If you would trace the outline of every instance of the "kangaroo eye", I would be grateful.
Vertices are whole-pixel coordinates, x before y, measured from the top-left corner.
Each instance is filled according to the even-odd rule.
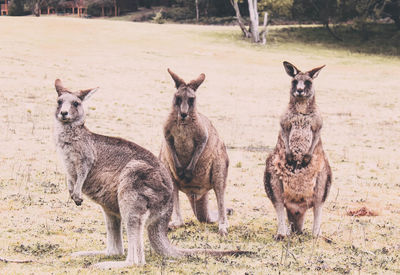
[[[176,105],[180,105],[182,101],[181,97],[176,97]]]
[[[74,100],[73,105],[74,107],[78,107],[79,106],[79,102],[75,101]]]
[[[293,80],[292,83],[293,85],[297,85],[298,83],[298,81],[297,80]]]
[[[188,100],[188,104],[191,106],[193,106],[194,102],[194,98],[189,98]]]
[[[64,102],[61,100],[59,100],[57,101],[58,105],[60,105]]]
[[[310,80],[306,80],[304,83],[306,84],[304,85],[311,86],[312,82]]]

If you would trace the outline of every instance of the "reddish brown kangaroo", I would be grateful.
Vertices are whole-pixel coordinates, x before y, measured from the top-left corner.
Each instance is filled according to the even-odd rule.
[[[66,168],[68,188],[71,197],[78,206],[83,203],[82,192],[102,207],[105,217],[107,233],[107,248],[103,251],[86,251],[74,253],[73,256],[92,255],[122,255],[124,251],[123,246],[121,221],[125,224],[128,241],[128,253],[125,261],[104,262],[94,265],[99,268],[119,268],[128,266],[145,264],[143,234],[146,227],[151,245],[157,253],[165,256],[178,257],[200,253],[212,255],[227,255],[249,253],[242,251],[224,251],[204,249],[181,249],[171,245],[167,237],[168,226],[173,208],[173,200],[172,196],[173,186],[169,173],[161,162],[149,151],[132,142],[119,138],[100,135],[91,132],[84,126],[85,116],[82,103],[98,89],[91,89],[75,92],[71,92],[64,88],[60,80],[56,80],[55,85],[58,96],[55,117],[55,137],[57,149]]]
[[[200,222],[206,222],[211,223],[217,221],[217,215],[212,215],[209,210],[208,205],[208,193],[212,188],[216,194],[218,209],[219,235],[226,235],[228,226],[224,198],[229,161],[225,146],[211,122],[207,117],[197,112],[196,103],[196,91],[205,79],[205,75],[201,74],[196,80],[193,80],[187,84],[184,80],[168,69],[168,71],[173,79],[177,90],[173,98],[172,109],[164,126],[164,139],[160,154],[160,158],[171,174],[174,184],[174,209],[171,222],[169,227],[178,227],[184,224],[181,216],[179,202],[179,190],[186,194],[191,204],[194,214]]]
[[[284,62],[284,67],[288,75],[292,77],[292,86],[290,92],[290,99],[288,108],[282,116],[280,122],[281,128],[275,150],[267,157],[264,178],[265,188],[267,195],[273,204],[277,214],[278,224],[277,239],[281,239],[290,233],[286,225],[284,208],[286,208],[287,216],[293,232],[302,232],[305,212],[313,206],[314,220],[312,235],[317,236],[321,234],[321,219],[322,207],[328,195],[331,184],[332,176],[330,165],[323,149],[320,134],[322,126],[322,119],[315,101],[315,93],[313,85],[313,81],[324,66],[318,67],[304,73],[288,62]]]

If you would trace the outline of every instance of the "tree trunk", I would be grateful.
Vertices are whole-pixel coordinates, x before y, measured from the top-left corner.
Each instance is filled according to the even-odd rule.
[[[40,17],[40,13],[41,13],[39,4],[37,1],[34,6],[34,10],[33,12],[36,17]]]
[[[230,0],[231,3],[235,11],[238,24],[241,29],[243,33],[244,37],[249,38],[251,37],[251,34],[247,29],[244,23],[240,13],[239,7],[237,1],[238,0]]]
[[[204,15],[207,19],[208,17],[209,4],[209,0],[206,0],[206,2],[204,10]]]
[[[259,22],[257,6],[257,0],[248,0],[249,5],[250,23],[250,27],[252,42],[257,43],[259,43],[260,39],[258,30]]]
[[[195,0],[196,12],[196,22],[198,25],[199,21],[199,5],[198,0]]]
[[[263,29],[260,33],[261,38],[262,42],[260,42],[264,45],[265,45],[267,40],[266,41],[267,31],[268,15],[268,14],[266,11],[264,15]]]
[[[339,41],[343,41],[343,39],[336,35],[330,27],[329,25],[329,21],[326,21],[324,24],[329,33],[336,39]]]

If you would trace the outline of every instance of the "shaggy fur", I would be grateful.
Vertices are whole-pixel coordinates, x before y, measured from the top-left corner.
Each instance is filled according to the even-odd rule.
[[[196,105],[196,90],[204,80],[205,75],[201,74],[198,79],[194,80],[187,84],[178,76],[169,70],[168,70],[175,82],[177,90],[174,96],[171,112],[164,126],[164,139],[160,154],[160,158],[171,174],[174,184],[174,210],[170,227],[178,227],[184,224],[181,216],[179,202],[179,190],[186,194],[191,204],[194,214],[200,222],[215,222],[217,219],[217,215],[212,215],[208,208],[208,194],[209,190],[213,189],[216,195],[218,207],[219,234],[223,235],[227,234],[228,223],[226,213],[224,198],[229,161],[225,146],[222,140],[218,137],[218,133],[210,121],[207,117],[197,112]]]
[[[125,261],[107,262],[95,264],[99,268],[116,268],[145,263],[143,234],[146,227],[151,245],[157,253],[166,256],[177,257],[199,253],[214,255],[241,254],[241,251],[228,251],[179,249],[171,245],[167,237],[168,224],[170,220],[173,208],[173,202],[172,198],[173,184],[169,174],[162,163],[150,152],[136,144],[120,138],[104,136],[90,132],[84,125],[84,111],[81,102],[97,89],[81,91],[72,93],[63,87],[60,80],[56,80],[56,88],[58,95],[58,104],[55,114],[55,137],[57,149],[66,168],[68,188],[71,198],[78,206],[83,203],[82,192],[102,207],[105,217],[107,232],[107,247],[105,251],[86,251],[74,253],[75,256],[102,254],[103,255],[119,255],[123,254],[122,228],[121,223],[125,224],[128,240],[128,253]]]
[[[289,234],[285,221],[285,207],[292,231],[302,233],[305,213],[309,208],[314,207],[314,217],[313,236],[320,235],[321,216],[322,206],[325,201],[329,191],[332,177],[329,163],[323,149],[320,134],[322,126],[322,119],[315,101],[313,81],[323,67],[319,67],[304,73],[288,62],[284,62],[285,71],[293,78],[289,104],[288,108],[281,118],[281,129],[275,149],[267,158],[264,179],[265,189],[276,210],[278,218],[278,232],[276,237],[280,239]]]

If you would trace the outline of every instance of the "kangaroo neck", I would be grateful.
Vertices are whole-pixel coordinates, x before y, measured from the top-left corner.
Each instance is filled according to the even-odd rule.
[[[289,105],[291,110],[295,111],[296,113],[303,114],[309,114],[313,112],[315,108],[315,96],[313,96],[309,98],[296,98],[292,96],[291,95]]]
[[[87,139],[89,136],[89,130],[84,126],[84,122],[80,123],[68,123],[66,124],[59,121],[56,121],[56,133],[58,137],[58,142],[61,143],[72,143],[83,140]]]

